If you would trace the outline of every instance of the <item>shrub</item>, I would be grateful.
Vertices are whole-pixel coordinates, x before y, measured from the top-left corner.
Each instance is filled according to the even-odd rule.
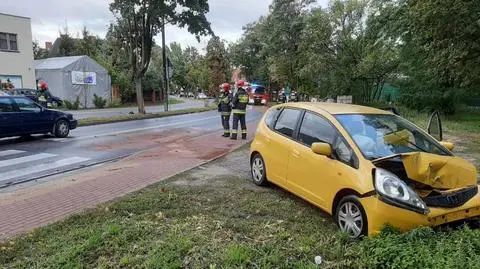
[[[72,103],[72,102],[68,100],[64,100],[64,104],[67,109],[70,110],[78,110],[80,106],[80,99],[77,95],[76,101]]]
[[[111,108],[117,108],[122,106],[122,103],[120,99],[114,99],[116,100],[112,100],[109,104],[108,102],[108,107]]]
[[[412,109],[419,111],[430,112],[434,110],[438,110],[448,115],[456,113],[456,109],[457,101],[454,92],[451,90],[443,92],[439,91],[407,92],[402,92],[400,99],[400,103],[406,107]]]
[[[478,262],[480,259],[480,231],[470,229],[467,227],[459,230],[441,231],[436,232],[430,228],[418,228],[406,233],[401,233],[391,228],[384,229],[380,235],[367,238],[361,241],[355,250],[354,256],[357,258],[356,264],[358,268],[438,268],[478,268]]]
[[[99,96],[95,94],[94,95],[94,99],[93,101],[94,105],[97,109],[101,109],[105,108],[107,101],[106,99]]]

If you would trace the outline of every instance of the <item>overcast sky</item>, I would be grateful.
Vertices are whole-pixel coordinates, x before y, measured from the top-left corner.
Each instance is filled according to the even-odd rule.
[[[109,4],[113,0],[0,0],[0,13],[5,13],[22,16],[30,17],[32,21],[32,29],[33,39],[38,41],[41,46],[44,46],[45,41],[54,41],[58,35],[60,29],[68,25],[70,33],[75,36],[80,33],[84,25],[92,32],[100,37],[104,37],[109,24],[114,18],[109,10]],[[242,26],[248,23],[256,20],[261,16],[267,14],[271,0],[209,0],[210,10],[207,16],[212,25],[215,34],[228,41],[235,41],[242,35]],[[201,44],[197,42],[193,35],[189,34],[186,30],[171,26],[167,27],[166,36],[167,44],[174,41],[181,43],[182,46],[191,45],[201,48],[205,46],[207,39],[202,39]],[[328,0],[317,1],[324,6]],[[160,42],[159,35],[156,40]]]

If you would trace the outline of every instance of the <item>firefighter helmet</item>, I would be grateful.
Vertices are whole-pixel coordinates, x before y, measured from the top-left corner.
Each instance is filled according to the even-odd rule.
[[[41,81],[39,84],[39,88],[42,90],[46,90],[48,87],[47,83],[45,81]]]
[[[237,82],[237,87],[239,88],[244,87],[247,82],[244,80],[240,80],[238,81]]]
[[[229,83],[224,83],[220,85],[220,92],[230,92],[231,87]]]

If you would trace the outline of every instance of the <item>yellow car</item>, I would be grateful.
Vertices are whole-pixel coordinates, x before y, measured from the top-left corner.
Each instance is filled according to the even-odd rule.
[[[341,230],[353,237],[378,233],[386,223],[405,231],[420,226],[434,226],[467,219],[477,220],[480,216],[480,195],[478,191],[476,168],[469,162],[452,154],[453,143],[441,142],[441,123],[437,113],[431,117],[428,129],[431,135],[401,117],[384,110],[354,105],[331,103],[287,103],[270,108],[259,123],[250,151],[250,159],[253,182],[259,186],[271,182],[297,195],[333,215],[335,221]]]

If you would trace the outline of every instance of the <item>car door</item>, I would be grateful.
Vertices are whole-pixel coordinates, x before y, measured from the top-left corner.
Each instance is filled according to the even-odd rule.
[[[441,121],[439,112],[438,111],[434,111],[430,116],[428,121],[427,128],[428,133],[438,141],[442,141],[443,139],[443,133]]]
[[[20,127],[21,127],[20,119],[18,111],[11,97],[0,97],[0,137],[13,136],[21,133]]]
[[[270,180],[282,186],[286,186],[286,175],[290,152],[293,141],[293,136],[297,127],[300,116],[302,111],[298,109],[288,108],[284,108],[281,112],[273,128],[273,132],[269,132],[265,137],[266,143],[268,146],[266,161],[267,172]]]
[[[12,97],[17,105],[19,111],[20,119],[22,126],[22,132],[26,134],[42,133],[46,133],[51,131],[53,127],[53,121],[51,118],[51,113],[47,110],[44,109],[39,105],[35,103],[27,97]]]
[[[311,145],[316,142],[327,143],[333,146],[334,140],[337,134],[336,130],[328,120],[321,116],[312,112],[307,111],[304,115],[300,125],[297,137],[297,141],[290,152],[290,161],[288,166],[287,179],[288,188],[294,192],[299,194],[306,199],[322,207],[326,205],[324,197],[322,197],[320,189],[325,188],[324,184],[332,177],[332,169],[335,165],[336,160],[331,157],[315,154],[311,149]]]
[[[296,145],[292,147],[287,175],[287,182],[288,188],[299,194],[304,198],[317,205],[325,209],[331,208],[329,204],[332,201],[333,197],[343,183],[340,178],[354,173],[354,153],[345,140],[330,121],[322,116],[313,112],[307,111],[304,115],[299,128],[298,132]],[[317,142],[330,144],[333,150],[331,156],[325,156],[314,153],[311,149],[311,145]]]

